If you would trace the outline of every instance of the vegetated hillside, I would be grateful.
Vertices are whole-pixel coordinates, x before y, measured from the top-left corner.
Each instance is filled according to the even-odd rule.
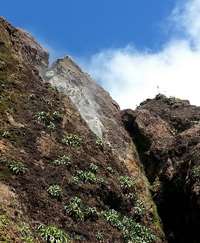
[[[144,174],[142,165],[140,163],[135,146],[123,126],[118,106],[103,89],[98,86],[87,74],[83,73],[71,59],[65,58],[57,61],[52,67],[48,68],[48,54],[30,35],[23,31],[15,28],[2,18],[0,18],[0,242],[77,242],[81,241],[90,242],[165,242],[165,238],[156,208],[150,194],[148,181]]]
[[[163,95],[157,95],[155,99],[149,99],[144,102],[134,111],[130,110],[126,110],[122,112],[122,118],[126,127],[133,139],[138,149],[141,161],[144,165],[146,173],[151,185],[153,197],[157,205],[159,214],[163,223],[168,242],[177,243],[196,243],[200,242],[200,235],[199,231],[200,227],[200,107],[193,106],[187,101],[174,98],[168,98]]]

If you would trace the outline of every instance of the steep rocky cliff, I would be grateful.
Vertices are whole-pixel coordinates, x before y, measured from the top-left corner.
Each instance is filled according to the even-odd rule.
[[[200,223],[200,162],[199,158],[200,152],[200,107],[193,106],[187,101],[174,98],[168,98],[163,95],[157,95],[155,99],[150,99],[143,102],[135,111],[129,110],[122,111],[122,118],[126,127],[133,139],[137,147],[141,160],[144,165],[147,176],[151,184],[152,195],[157,205],[159,214],[162,220],[168,241],[176,243],[196,243],[200,242],[200,235],[199,231]]]
[[[146,100],[135,110],[127,110],[121,111],[118,105],[105,90],[101,87],[68,56],[57,60],[49,67],[48,60],[49,54],[26,32],[11,25],[4,19],[0,17],[0,243],[24,242],[28,243],[37,242],[57,243],[80,242],[101,242],[110,243],[114,242],[145,243],[200,243],[199,229],[200,215],[200,108],[192,105],[187,101],[166,97],[160,94],[153,99]]]
[[[123,125],[119,107],[111,98],[108,93],[101,88],[68,57],[56,61],[52,66],[48,68],[48,53],[28,34],[24,31],[13,27],[4,19],[0,17],[0,180],[0,242],[77,242],[81,241],[90,242],[165,242],[165,238],[155,204],[152,199],[148,182],[139,159],[138,153],[132,140]]]

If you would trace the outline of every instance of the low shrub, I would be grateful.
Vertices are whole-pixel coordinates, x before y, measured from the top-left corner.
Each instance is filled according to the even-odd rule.
[[[99,214],[98,213],[96,208],[94,207],[89,207],[85,205],[84,204],[81,199],[77,197],[72,197],[74,198],[71,198],[68,204],[64,207],[66,211],[70,216],[76,220],[78,220],[82,221],[87,219],[88,218],[97,218]]]
[[[35,241],[32,233],[29,226],[27,224],[23,223],[20,227],[19,229],[21,234],[21,240],[26,243],[34,243]]]
[[[89,167],[89,170],[94,173],[97,173],[99,168],[98,166],[93,163],[91,163]]]
[[[0,215],[0,229],[3,229],[10,224],[10,222],[9,218],[5,215]]]
[[[14,174],[18,175],[19,174],[23,174],[28,170],[27,168],[22,162],[18,161],[12,161],[8,163],[8,167],[10,171]]]
[[[100,242],[104,242],[104,234],[103,233],[99,231],[100,232],[97,232],[96,236],[96,240]]]
[[[40,236],[45,242],[52,243],[70,243],[70,239],[69,235],[62,230],[57,228],[56,226],[51,226],[39,225],[38,229],[37,229]]]
[[[52,198],[60,198],[62,194],[62,190],[60,186],[58,185],[51,185],[47,190],[47,191]]]
[[[136,201],[133,208],[134,212],[134,214],[141,217],[142,216],[145,214],[145,208],[144,203],[140,200],[136,200]]]
[[[67,213],[71,216],[76,220],[82,220],[80,221],[84,220],[85,215],[84,212],[84,206],[81,199],[77,197],[73,197],[75,198],[70,198],[72,199],[68,202],[70,203],[64,206],[66,207],[64,207]]]
[[[102,214],[103,218],[113,226],[120,230],[126,242],[143,243],[155,243],[157,239],[157,237],[152,233],[150,229],[136,222],[132,219],[122,215],[116,211],[112,209],[107,211],[102,212]]]
[[[103,140],[99,138],[97,138],[96,141],[96,145],[101,148],[103,148]]]
[[[69,156],[63,155],[65,156],[62,156],[56,159],[57,160],[50,161],[50,164],[57,166],[65,165],[68,166],[71,164],[71,160]]]
[[[55,130],[56,126],[55,123],[61,120],[62,116],[58,111],[54,111],[51,115],[49,112],[42,111],[35,113],[35,117],[38,123],[42,124],[50,130]]]
[[[0,137],[5,138],[10,138],[11,136],[10,132],[8,131],[0,131]]]
[[[70,135],[65,135],[62,140],[62,143],[69,146],[74,147],[80,147],[82,143],[82,138],[80,136],[73,134],[68,134]]]
[[[126,176],[120,176],[119,179],[120,185],[122,189],[127,189],[131,188],[135,185],[134,180],[132,177]]]
[[[200,180],[200,165],[196,165],[198,166],[194,166],[191,171],[191,177],[195,180]]]
[[[95,173],[94,173],[90,171],[88,171],[78,170],[76,174],[77,175],[73,177],[72,180],[72,181],[77,183],[81,182],[88,183],[93,183],[97,182],[97,179]]]

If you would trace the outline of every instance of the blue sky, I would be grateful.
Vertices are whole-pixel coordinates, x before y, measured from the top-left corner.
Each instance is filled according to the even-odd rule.
[[[44,45],[48,48],[53,58],[69,54],[106,89],[119,104],[123,108],[133,108],[145,99],[153,97],[159,92],[164,94],[190,100],[192,104],[200,105],[200,81],[199,83],[200,72],[200,0],[82,0],[61,0],[57,1],[49,0],[21,0],[19,1],[7,0],[1,2],[1,15],[5,17],[13,24],[29,31]]]
[[[111,0],[61,0],[57,1],[49,0],[21,0],[19,1],[7,0],[1,2],[1,15],[5,17],[15,25],[26,29],[30,31],[35,35],[43,42],[62,53],[67,52],[72,55],[79,56],[90,55],[103,49],[110,48],[120,48],[132,43],[139,49],[148,48],[155,50],[159,48],[167,37],[167,31],[163,27],[163,22],[171,12],[175,4],[175,0]]]

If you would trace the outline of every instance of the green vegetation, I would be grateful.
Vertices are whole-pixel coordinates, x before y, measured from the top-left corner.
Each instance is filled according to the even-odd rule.
[[[103,183],[104,181],[104,179],[100,177],[101,178],[97,178],[96,173],[98,172],[99,168],[98,166],[93,163],[92,162],[89,166],[89,170],[83,171],[84,170],[79,170],[77,171],[75,176],[72,177],[72,182],[76,183],[77,184],[81,182],[86,183]]]
[[[76,220],[82,220],[80,221],[84,220],[85,215],[84,212],[84,206],[81,199],[77,197],[75,197],[71,199],[68,205],[65,206],[65,208],[66,212]]]
[[[103,148],[103,143],[102,139],[98,138],[96,140],[96,145],[101,148]]]
[[[52,198],[60,198],[62,194],[62,190],[60,186],[58,185],[51,185],[47,190],[47,191]]]
[[[50,226],[40,225],[38,228],[38,232],[40,236],[45,242],[52,243],[70,243],[70,238],[63,230],[59,229],[58,228],[54,226]]]
[[[10,171],[14,174],[18,175],[19,174],[23,174],[28,170],[27,168],[22,162],[18,161],[12,161],[8,163],[8,167]]]
[[[200,165],[196,165],[198,166],[195,166],[192,168],[191,175],[194,180],[200,180]]]
[[[94,173],[97,173],[99,168],[98,166],[92,163],[91,163],[89,167],[89,170]]]
[[[108,166],[110,167],[107,167],[107,171],[111,174],[114,174],[115,173],[112,167]]]
[[[62,117],[60,113],[56,111],[55,111],[51,114],[48,112],[42,111],[35,113],[35,117],[38,122],[38,123],[42,124],[47,128],[50,130],[55,130],[56,126],[55,123],[61,120]]]
[[[80,147],[82,143],[82,138],[80,136],[73,134],[68,134],[70,135],[65,135],[62,140],[62,144],[63,143],[66,145],[73,147]]]
[[[120,230],[126,242],[143,243],[143,242],[147,243],[151,243],[156,242],[156,237],[151,231],[151,230],[144,226],[140,224],[135,222],[132,218],[129,218],[125,216],[123,216],[119,213],[116,211],[112,209],[113,210],[110,210],[102,212],[102,215],[106,221],[110,223],[113,226]]]
[[[134,210],[134,214],[139,216],[143,216],[145,214],[145,210],[144,203],[140,200],[136,200],[133,210]]]
[[[87,217],[88,218],[98,217],[98,213],[95,207],[88,207],[84,205],[81,199],[77,197],[73,197],[65,207],[66,212],[73,218],[76,220],[84,221]]]
[[[120,185],[122,189],[127,189],[131,188],[135,185],[134,180],[134,179],[128,176],[120,176],[119,179]]]
[[[99,231],[98,233],[97,231],[96,237],[97,241],[102,242],[104,242],[104,237],[103,233]]]
[[[23,223],[20,227],[19,230],[21,234],[21,240],[26,243],[32,243],[36,242],[34,240],[34,238],[31,231],[29,226],[27,224]]]
[[[73,176],[72,181],[76,183],[82,182],[87,183],[93,183],[97,182],[97,179],[95,173],[94,173],[90,171],[88,171],[78,170],[76,174],[76,176]]]
[[[4,215],[0,215],[0,229],[4,229],[5,227],[9,225],[10,222],[7,216],[3,214]]]
[[[63,156],[62,156],[56,159],[57,160],[50,161],[50,164],[57,166],[65,165],[68,166],[71,164],[71,160],[70,157],[69,157],[65,155]]]
[[[5,138],[10,138],[11,135],[9,131],[0,131],[0,137]]]

